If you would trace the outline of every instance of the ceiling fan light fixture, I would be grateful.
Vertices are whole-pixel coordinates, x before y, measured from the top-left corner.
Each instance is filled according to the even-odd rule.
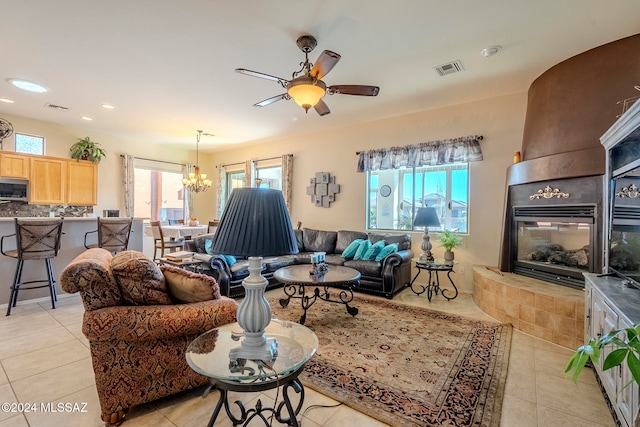
[[[318,103],[321,98],[326,94],[326,85],[322,80],[318,80],[311,77],[303,76],[291,80],[287,88],[288,94],[296,103],[307,111]]]

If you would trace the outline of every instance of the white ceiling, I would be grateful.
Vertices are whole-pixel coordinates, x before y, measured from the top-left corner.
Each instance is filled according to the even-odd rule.
[[[267,0],[224,1],[220,0],[59,0],[13,0],[2,3],[0,30],[0,98],[12,98],[13,104],[0,103],[0,113],[43,120],[97,132],[166,144],[180,144],[193,149],[197,128],[217,136],[201,138],[201,151],[233,149],[233,144],[261,142],[315,132],[526,90],[534,79],[550,67],[580,52],[640,32],[640,0],[481,0],[469,1],[397,0]],[[325,48],[341,54],[343,58],[323,80],[328,84],[360,84],[381,86],[378,97],[336,95],[324,97],[332,113],[321,118],[312,110],[307,114],[291,100],[256,109],[252,104],[286,91],[278,83],[235,73],[234,68],[246,68],[289,79],[305,58],[294,42],[303,32],[316,36],[319,46],[309,55],[312,63]],[[47,94],[28,93],[15,88],[6,81],[15,77],[31,80],[50,88]],[[432,68],[459,59],[466,71],[440,78]],[[480,55],[482,48],[501,44],[502,52],[488,59]],[[43,106],[48,103],[70,108],[64,113]],[[115,105],[114,111],[101,108],[103,102]],[[94,118],[91,122],[81,120],[82,115]]]

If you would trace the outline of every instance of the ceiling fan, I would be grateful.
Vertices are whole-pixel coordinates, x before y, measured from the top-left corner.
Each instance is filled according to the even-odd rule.
[[[327,86],[321,79],[330,72],[342,56],[330,50],[324,50],[313,64],[309,62],[308,55],[317,45],[317,40],[312,35],[302,35],[297,40],[297,45],[305,55],[305,61],[301,63],[302,67],[299,71],[293,72],[291,80],[278,77],[263,73],[237,67],[235,71],[243,74],[275,81],[285,88],[287,92],[268,98],[253,105],[257,107],[264,107],[282,99],[287,100],[292,99],[307,111],[313,107],[319,115],[323,116],[331,112],[322,98],[326,95],[340,94],[364,96],[377,96],[379,92],[379,87],[363,85],[339,85]]]

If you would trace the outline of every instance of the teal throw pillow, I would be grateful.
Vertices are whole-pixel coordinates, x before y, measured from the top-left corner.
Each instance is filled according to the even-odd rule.
[[[371,242],[368,240],[363,240],[365,241],[361,242],[355,254],[353,259],[356,260],[361,260],[365,259],[364,256],[371,246]]]
[[[230,255],[222,255],[227,263],[229,267],[233,266],[237,261],[235,257]]]
[[[392,244],[386,245],[378,254],[375,259],[375,261],[381,261],[390,254],[398,251],[398,246],[397,242]]]
[[[213,243],[213,241],[212,239],[208,239],[206,240],[205,241],[205,252],[209,255],[213,255],[212,247]]]
[[[380,240],[374,244],[373,243],[364,255],[362,259],[367,260],[374,261],[376,257],[385,246],[385,244],[384,240]]]
[[[363,239],[356,239],[350,243],[345,249],[342,253],[341,256],[346,259],[352,259],[355,255],[360,245],[363,241]]]

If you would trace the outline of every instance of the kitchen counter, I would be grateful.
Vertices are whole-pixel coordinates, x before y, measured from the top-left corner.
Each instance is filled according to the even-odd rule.
[[[57,257],[52,260],[54,275],[57,281],[61,272],[76,256],[85,251],[84,242],[85,232],[97,230],[97,219],[86,217],[65,217],[63,224],[63,234],[61,240],[61,247]],[[13,258],[7,257],[0,254],[0,297],[0,308],[8,303],[10,292],[10,287],[13,282],[17,261]],[[22,281],[45,279],[47,274],[44,260],[31,260],[25,262]],[[129,245],[129,249],[143,251],[143,219],[135,218],[133,224]],[[39,298],[48,298],[49,294],[47,288],[30,290],[23,290],[19,292],[18,306],[21,301]],[[0,236],[10,235],[15,233],[14,217],[0,217]],[[15,237],[4,238],[5,250],[15,249]],[[92,239],[88,243],[97,243],[97,233],[93,233],[88,237]],[[64,294],[61,288],[56,286],[58,294]],[[11,312],[20,313],[19,306]]]

